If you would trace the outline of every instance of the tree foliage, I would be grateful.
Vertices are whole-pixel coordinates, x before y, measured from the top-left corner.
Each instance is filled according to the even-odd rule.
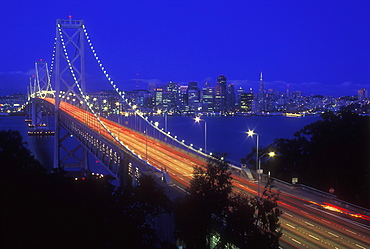
[[[107,177],[99,179],[93,177],[77,181],[65,176],[61,169],[49,174],[31,154],[17,131],[0,131],[0,212],[2,216],[0,223],[0,243],[2,248],[162,248],[156,232],[151,225],[152,221],[169,207],[168,200],[162,191],[151,177],[141,177],[140,185],[134,188],[127,187],[116,190]]]
[[[0,130],[0,164],[3,168],[3,170],[9,170],[11,166],[13,170],[24,170],[29,172],[40,173],[46,173],[45,168],[36,160],[27,147],[29,145],[25,142],[23,142],[22,137],[18,131],[14,130]]]
[[[194,167],[194,172],[192,181],[188,190],[189,194],[183,199],[178,201],[176,206],[177,218],[178,237],[184,242],[186,248],[223,248],[232,248],[232,246],[236,246],[240,248],[278,248],[281,231],[279,225],[279,216],[282,214],[277,205],[278,193],[273,192],[271,186],[264,191],[262,200],[259,202],[256,197],[237,194],[233,193],[232,180],[228,162],[219,159],[224,158],[225,154],[218,154],[209,160],[206,167],[204,168],[198,166]]]
[[[336,195],[340,198],[364,206],[369,207],[370,199],[370,153],[370,117],[366,116],[360,116],[354,113],[348,112],[344,112],[337,114],[329,112],[322,115],[320,120],[306,126],[295,133],[293,139],[275,139],[274,143],[268,147],[273,147],[278,151],[281,156],[277,157],[274,162],[274,167],[271,168],[273,175],[278,178],[290,181],[292,177],[298,177],[299,182],[325,191],[334,188]]]
[[[193,178],[190,183],[189,194],[183,200],[179,200],[177,204],[177,225],[179,230],[178,237],[186,242],[186,248],[210,248],[211,239],[214,234],[214,228],[219,225],[218,220],[214,217],[221,217],[226,214],[229,203],[229,196],[232,189],[230,173],[228,170],[228,163],[223,160],[219,160],[223,156],[221,156],[210,158],[205,169],[197,165],[194,168]]]
[[[224,231],[224,238],[223,245],[225,246],[233,244],[239,248],[279,248],[279,239],[282,234],[282,230],[280,226],[279,218],[282,214],[282,213],[278,206],[277,202],[279,198],[279,193],[273,190],[274,186],[269,182],[262,193],[262,198],[258,202],[258,198],[253,196],[240,195],[240,194],[232,196],[231,200],[230,211],[226,219],[226,228]]]

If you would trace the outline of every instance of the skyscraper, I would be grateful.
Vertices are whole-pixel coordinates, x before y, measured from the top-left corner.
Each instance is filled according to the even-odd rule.
[[[257,112],[261,112],[265,111],[266,108],[265,107],[266,92],[264,88],[264,85],[262,72],[261,70],[260,77],[259,90],[257,96]]]
[[[226,87],[226,78],[224,75],[220,75],[217,79],[217,83],[215,89],[215,111],[220,111],[224,112],[226,109],[226,96],[227,92]]]
[[[236,105],[236,97],[235,88],[234,84],[229,84],[227,87],[226,104],[226,111],[235,111]]]
[[[240,109],[240,100],[241,94],[245,92],[243,88],[241,87],[238,88],[240,89],[237,89],[236,101],[237,105],[237,109],[241,110]]]
[[[243,112],[248,112],[252,111],[252,105],[254,97],[253,94],[251,87],[250,90],[248,93],[240,93],[240,110]]]
[[[167,100],[167,111],[177,111],[179,108],[179,102],[180,96],[179,98],[180,93],[179,86],[178,84],[171,81],[168,83],[167,84],[167,89],[166,89],[168,93]]]
[[[202,98],[202,111],[207,112],[213,112],[214,110],[214,94],[215,88],[210,86],[210,85],[207,81],[202,89],[201,100]]]
[[[155,103],[154,106],[158,109],[162,109],[163,107],[163,89],[161,88],[157,88],[155,89],[154,102]]]
[[[187,102],[189,107],[189,111],[197,111],[200,107],[200,91],[198,86],[198,82],[189,82],[188,85],[187,92],[188,100]]]

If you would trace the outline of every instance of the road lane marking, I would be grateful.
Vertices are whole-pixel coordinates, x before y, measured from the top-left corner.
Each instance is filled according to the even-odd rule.
[[[356,233],[350,230],[347,229],[345,230],[351,233],[356,235]]]
[[[356,244],[355,245],[360,248],[366,249],[367,248],[360,245]]]
[[[333,233],[329,232],[328,231],[329,234],[338,238],[339,236]]]
[[[296,228],[294,226],[289,224],[290,223],[286,223],[286,225],[294,229]]]
[[[303,244],[301,242],[293,238],[291,238],[291,240],[299,244]]]
[[[310,234],[308,234],[309,236],[310,237],[315,239],[319,241],[320,239]]]
[[[367,248],[355,243],[356,246],[361,248],[365,249]]]

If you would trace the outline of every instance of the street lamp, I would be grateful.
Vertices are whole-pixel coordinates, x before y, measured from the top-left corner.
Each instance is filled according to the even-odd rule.
[[[157,112],[157,114],[161,115],[163,112],[165,127],[164,129],[167,133],[167,125],[168,121],[167,120],[168,116],[167,112],[164,112],[160,109],[158,109]]]
[[[115,103],[116,107],[116,112],[118,115],[117,121],[120,125],[122,123],[121,120],[120,104],[119,102],[118,102]]]
[[[168,113],[166,113],[168,112],[164,113],[165,125],[165,130],[167,133],[168,127]]]
[[[201,117],[197,116],[195,119],[195,122],[200,123],[198,122],[202,121],[204,122],[205,136],[205,140],[204,145],[205,143],[204,148],[205,146],[204,150],[206,154],[207,152],[207,132],[206,125],[206,121],[199,118]]]
[[[258,161],[259,145],[259,135],[256,133],[254,133],[254,130],[248,130],[248,132],[246,132],[248,135],[248,137],[253,137],[253,135],[256,135],[256,170],[258,170]]]
[[[258,179],[258,196],[257,194],[258,200],[260,200],[260,174],[262,173],[261,166],[261,160],[263,156],[268,155],[270,156],[268,157],[273,157],[276,155],[275,152],[263,153],[259,158],[259,135],[252,130],[248,130],[248,132],[246,132],[248,135],[248,137],[253,137],[253,135],[256,135],[256,147],[257,145],[256,154],[256,168]]]
[[[257,170],[258,178],[258,199],[260,199],[260,181],[261,175],[263,172],[263,170],[261,168],[261,160],[263,156],[268,155],[270,157],[274,157],[276,155],[275,152],[268,152],[270,153],[265,153],[260,156],[258,160],[258,172]]]
[[[139,125],[136,123],[138,123],[137,119],[138,119],[137,115],[137,111],[136,108],[137,110],[137,105],[134,104],[132,107],[132,109],[134,116],[133,129],[135,130],[139,130]]]
[[[148,139],[147,128],[147,124],[146,124],[144,132],[145,136],[145,160],[147,163],[148,159]]]

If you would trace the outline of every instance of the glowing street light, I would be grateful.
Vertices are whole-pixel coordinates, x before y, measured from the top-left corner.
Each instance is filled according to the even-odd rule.
[[[204,123],[205,136],[204,149],[205,153],[207,150],[207,131],[206,126],[207,128],[206,123],[206,121],[202,119],[198,116],[194,119],[196,121],[194,122],[200,123],[198,122],[203,121]]]
[[[259,136],[258,134],[253,131],[255,130],[248,130],[248,132],[246,132],[248,135],[248,137],[254,137],[252,136],[256,135],[256,170],[258,170],[258,158],[259,154],[258,156],[259,150]]]
[[[258,162],[259,160],[258,174],[258,198],[260,201],[260,182],[261,174],[263,174],[263,170],[261,168],[261,158],[266,155],[268,155],[270,157],[274,157],[276,155],[275,152],[268,152],[270,153],[265,153],[260,156]]]
[[[268,157],[273,157],[276,155],[275,152],[273,152],[265,153],[260,156],[259,155],[258,146],[259,148],[259,135],[252,130],[248,130],[248,132],[246,132],[248,135],[248,137],[254,137],[252,136],[256,135],[256,147],[257,145],[256,154],[256,168],[258,180],[258,194],[257,196],[259,201],[260,199],[260,175],[262,174],[261,165],[261,160],[263,156],[268,155],[270,156]]]

